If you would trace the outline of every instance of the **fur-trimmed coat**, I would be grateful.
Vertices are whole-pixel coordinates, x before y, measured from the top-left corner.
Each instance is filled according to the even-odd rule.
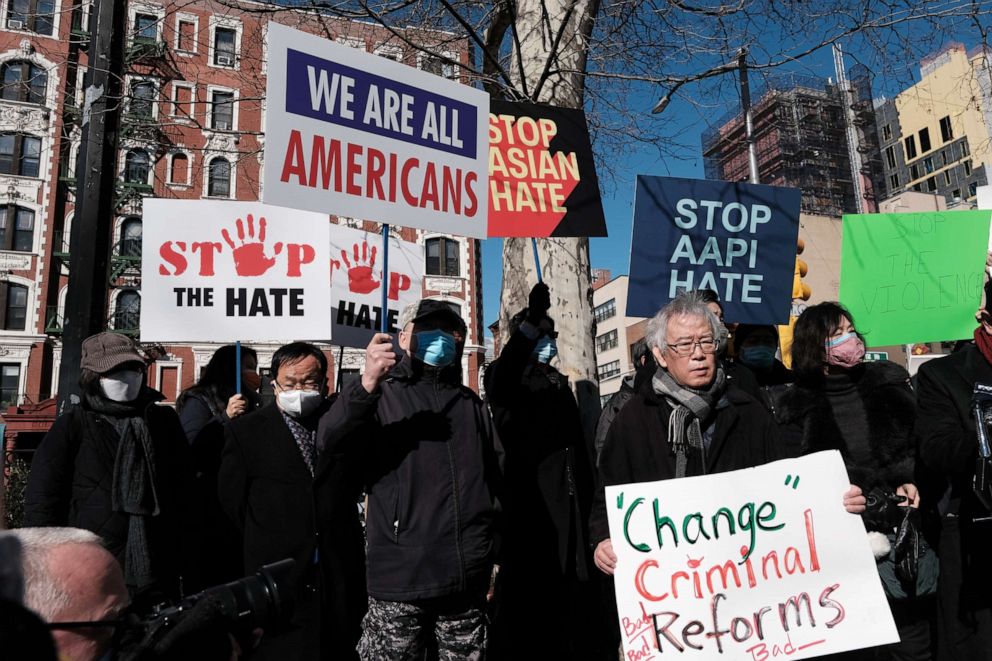
[[[769,398],[773,413],[780,426],[780,433],[787,456],[798,456],[831,449],[841,450],[851,481],[867,492],[878,484],[894,489],[903,484],[914,482],[915,452],[912,433],[916,417],[916,403],[907,372],[899,365],[886,361],[864,363],[850,372],[861,397],[867,421],[871,461],[866,465],[854,465],[824,390],[806,385],[794,384],[771,388]]]

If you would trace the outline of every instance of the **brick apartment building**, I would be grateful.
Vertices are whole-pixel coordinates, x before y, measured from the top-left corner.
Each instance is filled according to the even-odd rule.
[[[339,20],[271,5],[240,3],[240,10],[209,0],[182,3],[130,2],[128,8],[124,83],[114,217],[105,220],[114,225],[105,327],[138,337],[141,302],[141,218],[143,198],[258,200],[262,191],[267,24],[276,21],[457,80],[470,59],[467,41],[453,34],[406,29],[401,36],[373,24]],[[0,408],[4,413],[6,446],[33,447],[54,420],[66,289],[72,265],[69,243],[75,193],[75,165],[80,143],[85,71],[89,46],[89,4],[55,0],[9,0],[0,7],[0,194],[6,198],[0,212]],[[396,228],[402,238],[424,243],[428,255],[423,295],[443,299],[460,310],[469,327],[462,373],[467,384],[477,389],[484,356],[480,246],[478,240]],[[167,346],[168,355],[149,369],[149,383],[173,402],[180,391],[192,384],[218,345]],[[333,374],[356,374],[362,368],[363,351],[326,346]],[[255,346],[263,373],[276,346]],[[333,218],[337,222],[377,231],[378,225],[368,220]],[[421,44],[425,50],[412,49],[406,42]]]

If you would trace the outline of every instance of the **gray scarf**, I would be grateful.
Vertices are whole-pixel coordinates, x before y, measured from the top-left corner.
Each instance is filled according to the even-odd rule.
[[[668,421],[668,440],[676,456],[676,477],[685,477],[689,447],[697,450],[700,454],[703,468],[706,462],[701,423],[707,420],[725,390],[726,382],[725,374],[722,368],[718,366],[715,378],[708,388],[704,389],[689,388],[676,382],[667,371],[659,366],[652,380],[653,391],[666,399],[672,408]]]

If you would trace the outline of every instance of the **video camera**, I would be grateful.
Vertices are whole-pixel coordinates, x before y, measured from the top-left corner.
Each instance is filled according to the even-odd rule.
[[[140,661],[150,659],[211,658],[202,652],[213,643],[228,649],[226,657],[221,650],[217,658],[230,658],[230,640],[228,634],[244,644],[256,629],[270,630],[279,627],[287,622],[292,611],[292,590],[289,578],[296,562],[291,558],[262,566],[256,574],[222,585],[210,588],[184,599],[177,605],[159,605],[128,627],[129,632],[115,645],[120,661]],[[196,650],[192,657],[188,653]]]
[[[992,425],[992,386],[976,382],[973,393],[972,405],[976,423],[978,446],[978,454],[973,481],[973,490],[977,498],[984,508],[990,512],[990,516],[985,518],[992,518],[992,450],[989,439],[989,430]]]

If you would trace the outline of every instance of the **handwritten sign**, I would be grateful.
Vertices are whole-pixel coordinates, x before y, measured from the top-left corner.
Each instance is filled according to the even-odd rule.
[[[970,338],[976,325],[974,314],[980,303],[990,221],[990,211],[952,211],[903,214],[848,215],[843,218],[840,300],[851,312],[858,330],[865,335],[869,347]]]
[[[328,284],[329,243],[327,215],[266,206],[256,202],[145,199],[143,220],[141,340],[146,341],[281,341],[330,339],[330,298]]]
[[[628,315],[650,316],[684,290],[711,289],[718,293],[727,321],[756,324],[779,324],[788,322],[799,223],[800,193],[798,189],[739,183],[660,177],[637,176],[627,307]]]
[[[480,238],[486,237],[488,154],[487,136],[489,96],[483,91],[272,22],[268,25],[267,46],[269,52],[265,122],[266,151],[263,198],[266,203]]]
[[[829,451],[732,472],[674,480],[607,487],[606,497],[613,548],[618,558],[615,583],[625,659],[639,661],[667,658],[749,660],[784,658],[799,659],[894,642],[899,640],[861,519],[844,511],[841,497],[850,485],[840,453]]]
[[[606,236],[607,232],[593,156],[584,113],[579,110],[525,103],[492,100],[489,118],[489,237],[578,237]]]
[[[377,232],[370,232],[331,224],[330,239],[331,263],[331,300],[332,336],[337,346],[365,348],[381,326],[382,236]],[[387,306],[388,332],[396,334],[400,312],[408,305],[421,299],[423,276],[425,269],[424,246],[390,237]]]

